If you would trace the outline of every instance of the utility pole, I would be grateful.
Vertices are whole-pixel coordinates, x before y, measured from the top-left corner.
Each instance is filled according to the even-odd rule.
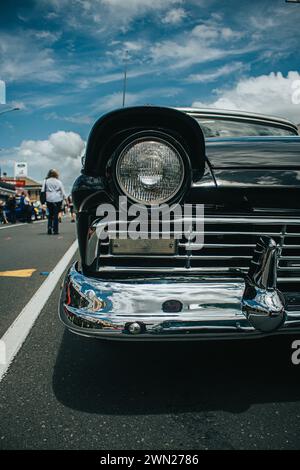
[[[126,91],[127,79],[127,72],[128,54],[128,50],[125,51],[124,64],[124,72],[123,89],[123,100],[122,105],[124,108],[125,104]]]

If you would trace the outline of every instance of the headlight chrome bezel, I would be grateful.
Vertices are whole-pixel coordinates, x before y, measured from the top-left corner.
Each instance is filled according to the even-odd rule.
[[[133,134],[122,142],[116,150],[113,160],[114,162],[113,167],[113,177],[115,185],[120,195],[125,195],[130,200],[135,203],[142,204],[148,206],[153,206],[178,201],[191,179],[191,169],[189,157],[180,142],[170,135],[164,132],[154,131],[143,131]],[[166,198],[157,199],[153,202],[139,199],[129,193],[120,181],[119,170],[122,158],[127,151],[136,143],[144,142],[147,141],[155,141],[167,146],[174,152],[179,160],[182,172],[180,180],[175,190]]]

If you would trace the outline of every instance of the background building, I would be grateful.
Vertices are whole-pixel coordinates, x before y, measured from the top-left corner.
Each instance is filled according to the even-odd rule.
[[[40,195],[42,187],[42,184],[29,177],[16,178],[8,176],[6,176],[1,179],[6,183],[9,183],[15,190],[17,194],[19,194],[23,191],[26,191],[31,201],[32,202],[39,201],[40,199]]]
[[[0,180],[0,200],[1,200],[5,202],[8,198],[10,195],[14,195],[16,194],[15,187],[14,185]]]

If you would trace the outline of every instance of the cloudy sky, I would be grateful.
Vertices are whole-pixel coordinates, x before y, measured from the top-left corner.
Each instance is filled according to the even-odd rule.
[[[0,105],[0,113],[9,106],[19,106],[21,110],[0,115],[0,163],[2,170],[12,174],[12,160],[28,162],[30,175],[41,181],[49,167],[58,167],[68,187],[80,168],[80,160],[91,125],[102,114],[122,105],[122,84],[125,51],[128,51],[128,81],[126,105],[155,104],[171,106],[199,106],[249,110],[283,116],[300,123],[300,98],[293,103],[292,96],[300,90],[300,62],[299,55],[300,33],[300,4],[286,4],[284,0],[75,0],[3,0],[1,4],[0,29],[0,102],[3,95],[2,79],[6,84],[6,105]]]

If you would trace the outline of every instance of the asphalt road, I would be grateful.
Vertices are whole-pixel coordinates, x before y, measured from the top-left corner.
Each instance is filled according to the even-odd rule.
[[[300,449],[300,367],[291,364],[291,344],[294,337],[273,338],[243,342],[165,343],[135,344],[99,341],[79,337],[66,332],[57,317],[58,283],[21,349],[0,385],[0,449],[155,449],[162,450],[185,449]],[[46,277],[39,273],[51,271],[74,240],[74,225],[65,220],[61,227],[61,238],[43,235],[46,228],[43,223],[0,230],[0,271],[32,268],[36,270],[30,278],[0,277],[0,326],[3,334]]]

